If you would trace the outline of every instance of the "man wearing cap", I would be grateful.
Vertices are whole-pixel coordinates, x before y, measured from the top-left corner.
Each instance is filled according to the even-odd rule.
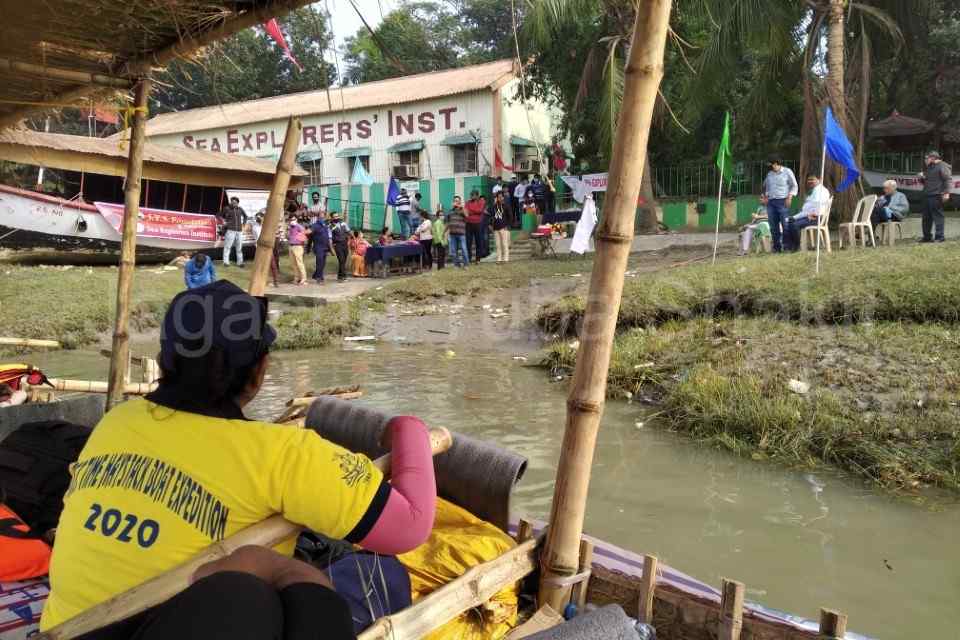
[[[247,214],[239,205],[239,198],[231,197],[228,205],[224,207],[220,214],[224,221],[225,231],[223,250],[223,266],[229,266],[231,249],[236,246],[236,260],[237,266],[243,267],[242,236],[243,228],[247,221]]]
[[[330,230],[331,243],[338,260],[338,282],[344,282],[347,278],[347,268],[349,260],[349,249],[350,229],[348,225],[342,220],[339,212],[334,212],[330,214],[331,219]]]
[[[942,161],[940,154],[936,151],[930,151],[925,157],[925,167],[920,177],[924,184],[924,208],[922,222],[923,242],[943,242],[945,237],[943,205],[949,201],[952,184],[952,173],[950,165]]]
[[[786,225],[793,197],[798,194],[799,188],[796,178],[792,170],[784,166],[781,159],[774,159],[769,162],[770,169],[764,181],[761,199],[767,208],[769,225],[773,242],[773,253],[779,253],[783,251],[783,229]]]

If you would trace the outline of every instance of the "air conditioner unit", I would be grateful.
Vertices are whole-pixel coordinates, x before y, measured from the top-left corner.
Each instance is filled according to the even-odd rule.
[[[399,178],[419,178],[419,165],[413,164],[409,165],[397,165],[393,167],[393,176]]]
[[[525,159],[516,164],[516,172],[523,173],[540,173],[540,164],[539,160],[533,159]]]

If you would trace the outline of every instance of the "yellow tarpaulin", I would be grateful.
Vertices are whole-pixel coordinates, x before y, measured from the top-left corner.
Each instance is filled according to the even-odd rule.
[[[416,549],[397,557],[410,574],[413,597],[415,601],[463,574],[473,566],[495,559],[517,545],[513,539],[495,526],[476,517],[467,511],[442,499],[438,499],[434,529],[428,541]],[[463,640],[500,639],[517,623],[519,585],[515,584],[501,591],[481,607],[470,610],[427,636],[425,640],[439,640],[452,639]]]

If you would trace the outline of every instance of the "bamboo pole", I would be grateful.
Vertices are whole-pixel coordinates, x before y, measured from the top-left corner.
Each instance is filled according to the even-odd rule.
[[[743,623],[743,611],[745,587],[743,583],[730,580],[722,579],[721,617],[718,632],[718,640],[740,640]]]
[[[192,577],[199,567],[207,563],[224,557],[241,547],[251,545],[273,547],[297,535],[302,527],[284,519],[281,515],[275,515],[209,546],[188,561],[135,587],[91,608],[37,636],[35,640],[69,640],[137,614],[168,600],[189,586]],[[445,429],[430,429],[431,446],[434,456],[447,450],[452,444],[451,434]],[[386,454],[373,462],[379,468],[389,470],[392,455]]]
[[[10,73],[16,73],[50,79],[117,89],[129,89],[133,83],[133,79],[123,78],[102,74],[85,72],[17,61],[4,58],[0,58],[0,71]]]
[[[549,529],[542,564],[539,604],[549,604],[561,612],[569,598],[570,587],[558,584],[557,580],[576,573],[593,455],[604,404],[607,376],[627,261],[633,238],[634,215],[641,184],[653,110],[663,72],[663,60],[672,2],[668,0],[649,0],[638,6],[626,76],[624,96],[612,158],[606,210],[596,235],[596,254],[575,371],[567,404],[567,422],[558,467]]]
[[[658,558],[651,555],[645,555],[642,577],[640,588],[638,607],[638,621],[653,625],[653,611],[658,565]]]
[[[129,355],[129,339],[128,328],[135,261],[137,221],[138,217],[147,115],[146,111],[151,82],[147,77],[137,83],[125,186],[124,191],[125,197],[120,260],[117,289],[116,310],[109,375],[109,387],[107,401],[107,410],[123,400],[123,392],[127,371]]]
[[[50,379],[49,381],[57,391],[66,392],[103,393],[109,393],[109,383],[102,381],[72,380],[70,379]],[[156,382],[149,383],[143,382],[137,383],[125,383],[122,388],[122,394],[127,395],[145,395],[154,391],[158,386]]]
[[[461,576],[436,590],[402,611],[379,619],[369,628],[358,636],[358,640],[412,640],[424,637],[464,612],[481,605],[503,589],[532,573],[537,567],[537,539],[530,539],[491,561],[473,567]]]
[[[51,340],[19,338],[5,337],[0,337],[0,346],[28,347],[35,348],[53,348],[57,349],[61,348],[61,344],[57,341]]]
[[[248,291],[252,296],[263,296],[269,276],[270,264],[272,259],[277,227],[281,222],[285,197],[290,181],[290,173],[294,168],[296,155],[301,137],[302,123],[298,117],[293,116],[288,121],[285,139],[269,197],[260,235],[257,242],[253,271]]]

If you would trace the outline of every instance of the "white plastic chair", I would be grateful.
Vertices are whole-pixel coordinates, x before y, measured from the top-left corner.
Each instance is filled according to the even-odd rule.
[[[839,248],[843,248],[844,234],[848,237],[851,248],[855,248],[857,243],[857,231],[860,231],[862,244],[865,248],[868,233],[873,247],[877,246],[872,227],[871,216],[878,198],[876,195],[869,195],[859,200],[856,206],[852,220],[848,223],[839,224]]]
[[[812,225],[804,228],[801,238],[801,250],[807,250],[808,240],[811,246],[816,246],[817,236],[818,232],[821,237],[821,244],[825,246],[828,253],[832,252],[831,241],[828,225],[834,197],[830,197],[826,202],[821,205],[821,211],[816,225]]]
[[[893,246],[895,243],[895,234],[899,234],[900,241],[903,239],[903,232],[902,223],[899,221],[892,220],[878,225],[879,241],[881,245]]]

